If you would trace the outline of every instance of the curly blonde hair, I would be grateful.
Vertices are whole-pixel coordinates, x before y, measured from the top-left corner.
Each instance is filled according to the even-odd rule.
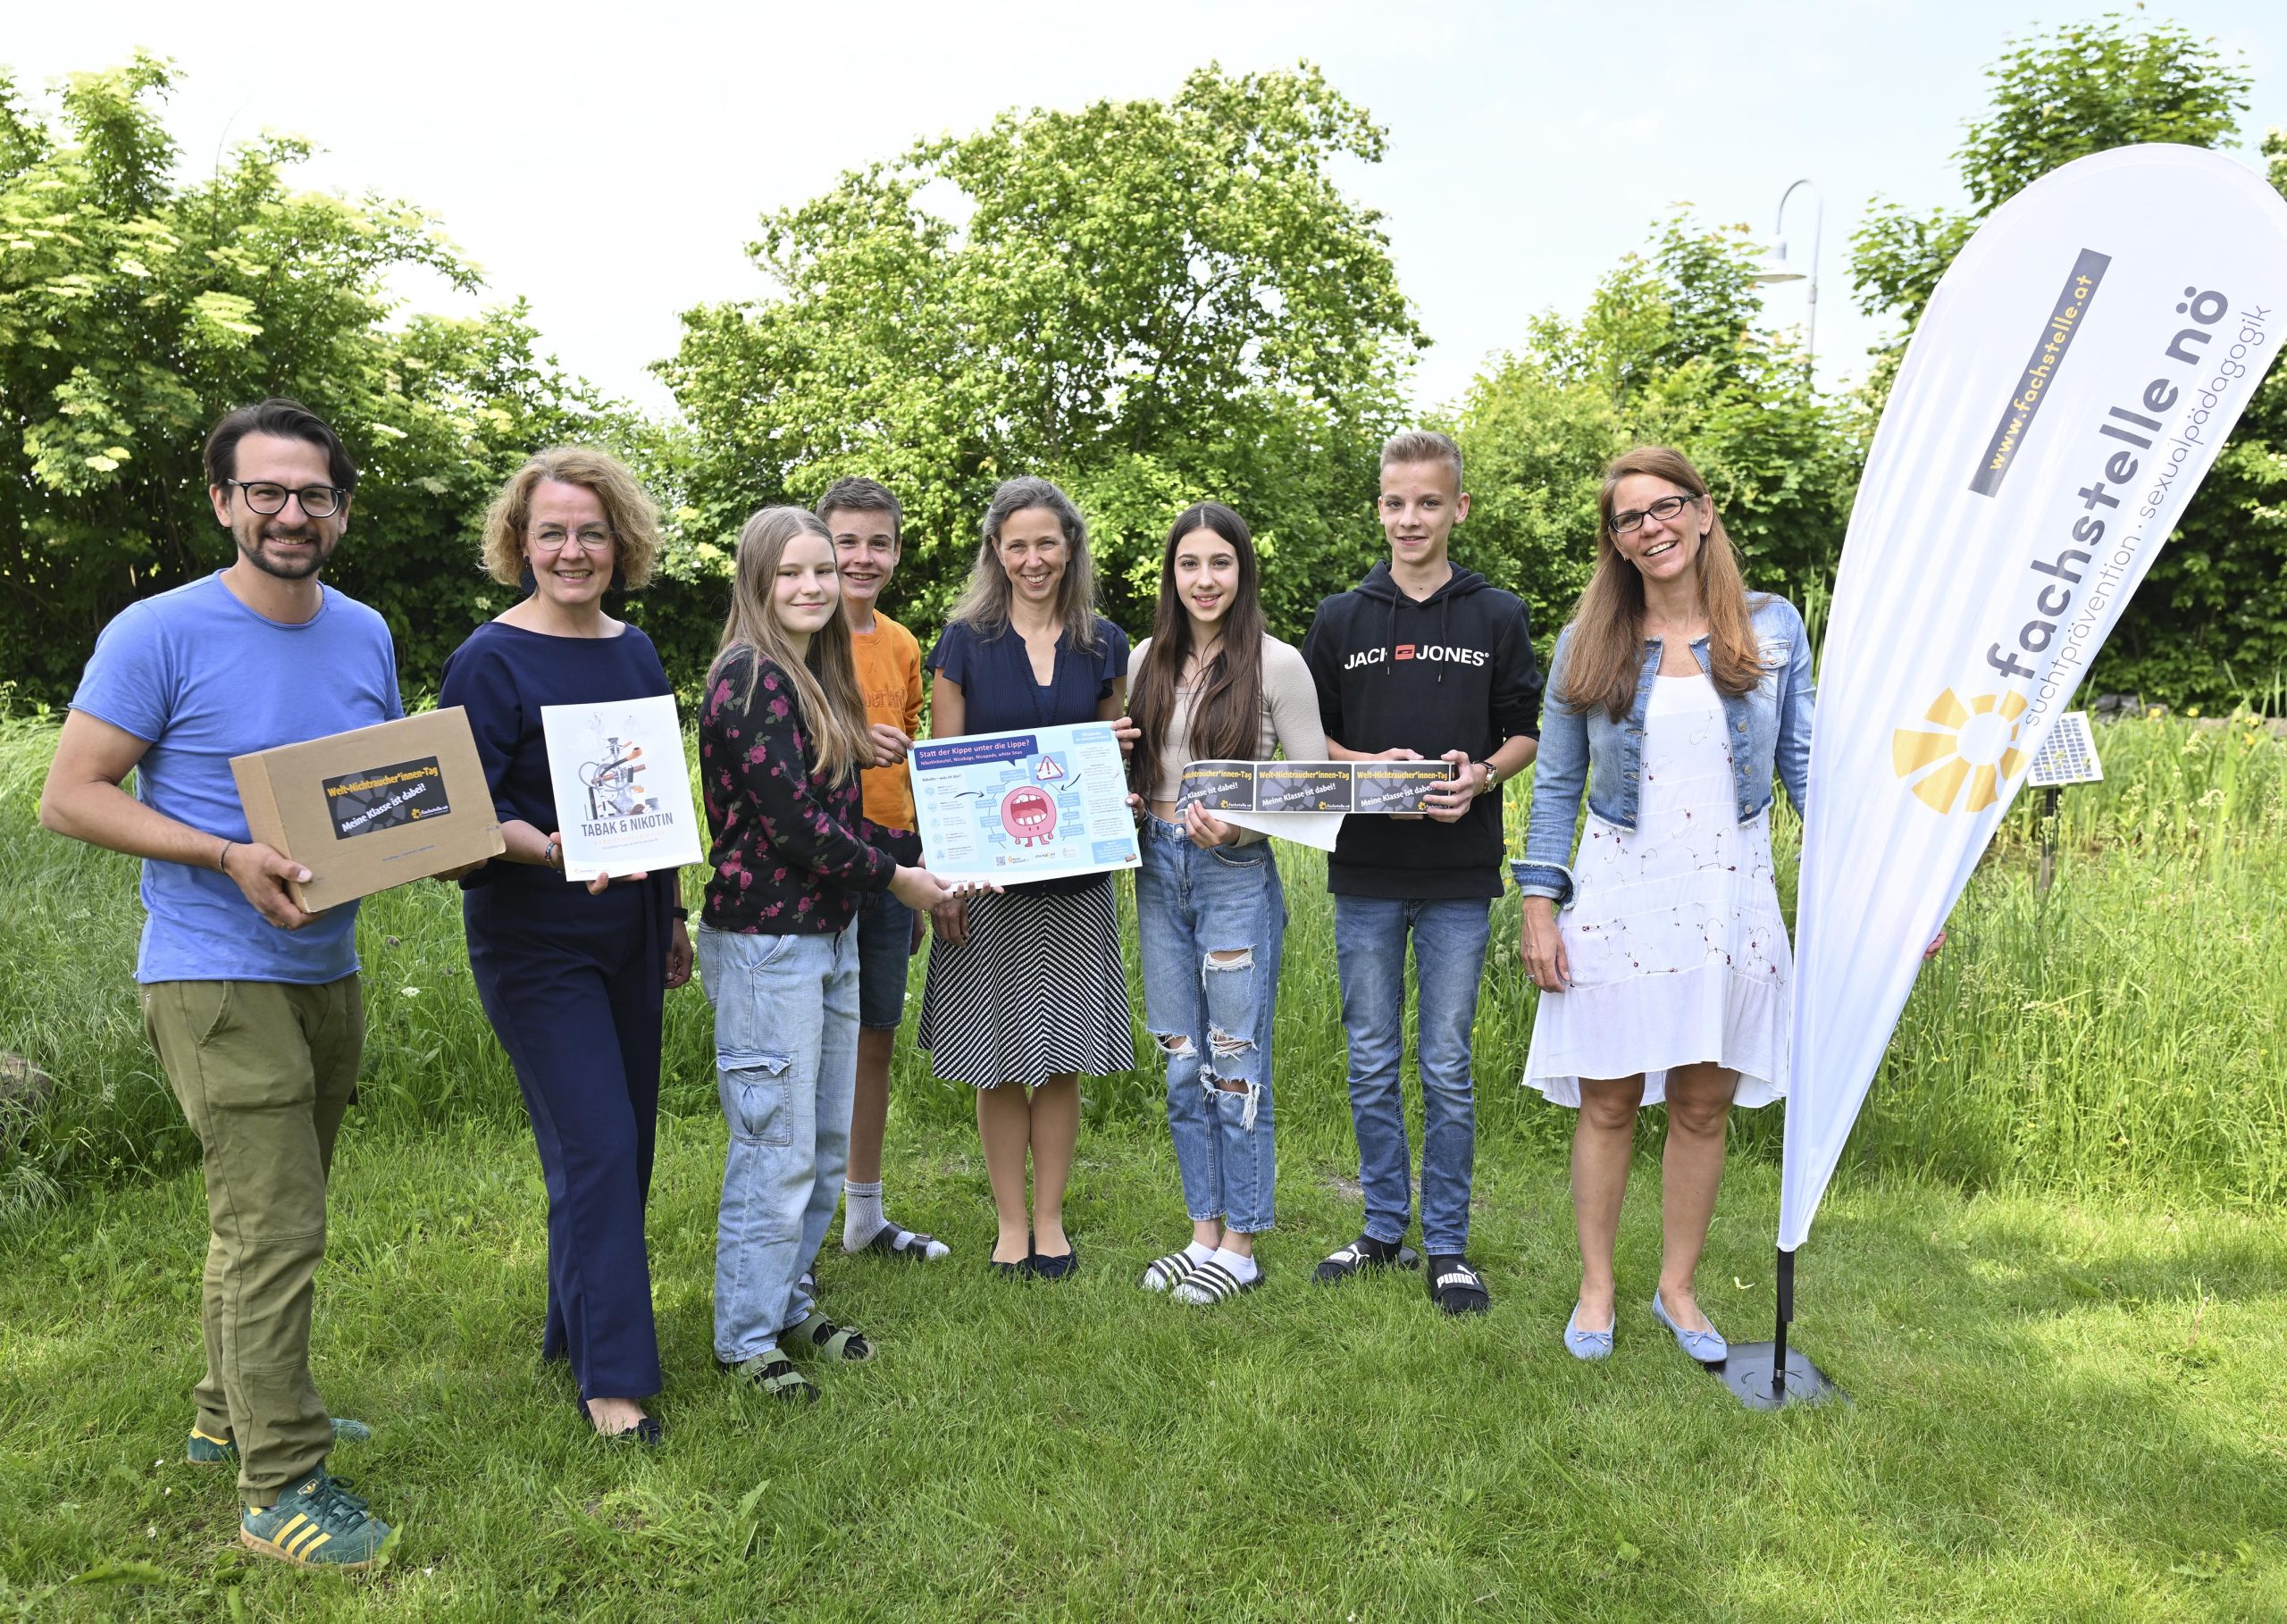
[[[541,482],[557,482],[585,488],[596,494],[616,540],[613,556],[620,586],[633,590],[649,582],[660,545],[658,510],[631,472],[606,451],[584,446],[559,446],[537,453],[500,489],[487,511],[482,532],[482,560],[493,579],[506,586],[522,586],[525,560],[524,544],[533,491]]]

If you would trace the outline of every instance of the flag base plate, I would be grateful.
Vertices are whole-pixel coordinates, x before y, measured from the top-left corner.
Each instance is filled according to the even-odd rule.
[[[1847,1405],[1850,1398],[1799,1350],[1790,1347],[1786,1353],[1786,1385],[1783,1395],[1772,1393],[1774,1343],[1767,1341],[1756,1343],[1731,1343],[1726,1360],[1705,1367],[1722,1380],[1747,1407],[1758,1410],[1775,1410],[1784,1405],[1817,1404],[1836,1402]]]

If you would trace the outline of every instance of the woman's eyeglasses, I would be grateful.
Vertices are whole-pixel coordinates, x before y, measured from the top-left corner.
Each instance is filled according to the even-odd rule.
[[[1614,514],[1609,522],[1609,530],[1615,534],[1629,533],[1638,529],[1647,517],[1664,522],[1673,518],[1687,506],[1700,500],[1696,496],[1672,495],[1655,501],[1643,510],[1629,510]]]
[[[553,553],[559,552],[568,546],[574,545],[586,553],[598,554],[608,551],[614,541],[614,533],[608,529],[594,526],[582,527],[575,532],[568,532],[560,526],[544,525],[531,532],[532,546],[540,550]]]

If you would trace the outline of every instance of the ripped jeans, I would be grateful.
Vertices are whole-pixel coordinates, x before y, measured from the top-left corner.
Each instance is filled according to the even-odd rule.
[[[1209,850],[1196,848],[1179,826],[1147,815],[1140,834],[1141,863],[1135,883],[1147,1025],[1167,1066],[1169,1121],[1188,1214],[1195,1221],[1223,1220],[1231,1231],[1252,1234],[1272,1228],[1274,1183],[1271,1039],[1286,909],[1277,866],[1268,841]]]
[[[714,1339],[717,1359],[731,1365],[776,1349],[780,1334],[803,1319],[813,1304],[798,1282],[817,1255],[842,1193],[853,1101],[858,1026],[859,961],[855,923],[837,933],[751,934],[700,926],[696,946],[705,992],[714,1006],[718,1093],[730,1131],[718,1224]]]

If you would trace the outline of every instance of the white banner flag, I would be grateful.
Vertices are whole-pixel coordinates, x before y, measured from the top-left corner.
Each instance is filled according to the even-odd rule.
[[[1779,1247],[1800,1245],[1913,984],[1923,951],[1957,900],[2047,732],[2062,712],[2250,397],[2287,327],[2287,202],[2241,163],[2201,148],[2142,145],[2082,158],[2038,180],[1994,213],[1946,272],[1911,342],[1875,439],[1847,533],[1822,660],[1800,879],[1793,1035]]]

